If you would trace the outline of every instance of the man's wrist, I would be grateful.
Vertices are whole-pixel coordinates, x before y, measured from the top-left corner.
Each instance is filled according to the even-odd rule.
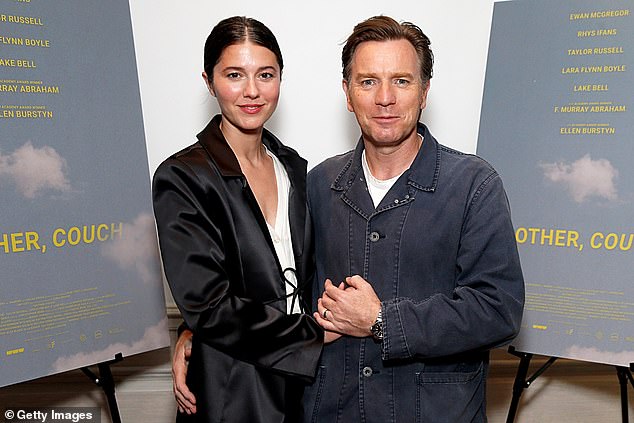
[[[382,308],[380,308],[378,312],[377,316],[374,322],[370,328],[370,331],[373,338],[378,342],[382,342],[383,340],[383,323]]]

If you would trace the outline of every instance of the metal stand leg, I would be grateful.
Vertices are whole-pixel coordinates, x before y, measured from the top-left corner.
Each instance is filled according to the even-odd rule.
[[[629,423],[628,390],[628,380],[634,388],[634,379],[631,372],[629,368],[620,366],[616,366],[617,376],[619,380],[620,390],[621,405],[622,417],[622,423]]]
[[[122,360],[122,354],[120,353],[116,355],[114,360],[97,364],[99,371],[99,376],[95,375],[91,370],[86,367],[80,369],[91,379],[92,379],[95,384],[103,389],[107,400],[111,417],[112,423],[121,423],[121,419],[117,404],[115,393],[115,385],[110,366],[112,364]]]
[[[550,357],[546,363],[541,367],[530,377],[526,378],[533,354],[516,351],[515,348],[510,346],[508,352],[520,358],[520,363],[513,387],[513,394],[511,403],[507,417],[506,423],[513,423],[516,415],[519,403],[523,390],[529,387],[535,379],[536,379],[556,361],[558,357]]]
[[[515,418],[521,395],[526,385],[526,378],[530,362],[532,358],[532,354],[528,353],[513,354],[520,356],[520,362],[513,386],[513,393],[511,403],[507,417],[506,423],[513,423]]]

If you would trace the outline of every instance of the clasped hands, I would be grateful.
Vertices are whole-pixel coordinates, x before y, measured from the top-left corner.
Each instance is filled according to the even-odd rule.
[[[325,343],[332,342],[344,335],[359,337],[371,336],[370,328],[374,323],[381,308],[381,302],[370,283],[357,274],[350,277],[346,277],[345,282],[341,282],[338,286],[334,285],[330,279],[326,279],[322,296],[318,300],[318,310],[313,315],[316,320],[325,330]]]
[[[324,292],[318,300],[318,311],[314,313],[315,320],[325,329],[325,343],[333,342],[343,335],[362,337],[371,335],[370,328],[375,321],[382,304],[370,284],[360,276],[356,275],[348,278],[336,287],[329,279],[325,279]],[[174,383],[173,388],[180,413],[196,414],[196,401],[195,397],[186,384],[187,367],[191,353],[192,337],[192,331],[185,330],[179,337],[175,346],[172,367]]]

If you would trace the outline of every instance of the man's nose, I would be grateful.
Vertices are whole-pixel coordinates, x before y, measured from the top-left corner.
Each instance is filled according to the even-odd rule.
[[[394,88],[391,84],[387,83],[381,83],[376,94],[375,101],[376,105],[387,106],[395,103],[396,97],[394,92]]]

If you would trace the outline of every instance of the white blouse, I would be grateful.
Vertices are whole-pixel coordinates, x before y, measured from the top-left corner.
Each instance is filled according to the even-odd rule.
[[[267,222],[268,229],[275,248],[276,253],[282,269],[295,269],[295,264],[291,236],[289,218],[289,209],[290,181],[285,169],[277,157],[266,148],[267,154],[273,159],[277,188],[277,211],[276,215],[275,226],[272,226]],[[299,303],[299,299],[296,292],[297,282],[296,276],[294,271],[286,270],[284,274],[286,280],[285,284],[287,297],[287,314],[301,313],[301,309]]]

